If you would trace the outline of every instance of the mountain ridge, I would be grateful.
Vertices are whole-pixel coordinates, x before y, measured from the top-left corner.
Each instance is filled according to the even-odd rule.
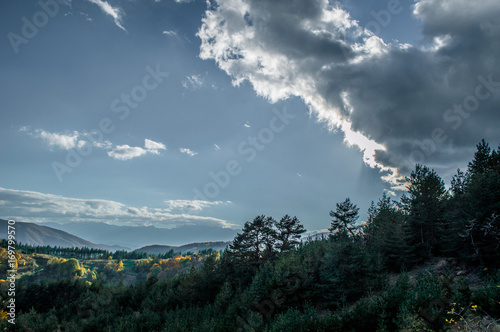
[[[96,244],[83,238],[66,231],[47,226],[48,222],[44,225],[26,222],[16,222],[14,226],[16,231],[15,236],[16,242],[36,246],[45,246],[74,247],[84,247],[108,250],[112,252],[119,250],[143,252],[150,254],[164,254],[172,249],[176,252],[184,253],[189,252],[197,252],[201,250],[211,248],[217,251],[225,249],[231,241],[203,241],[187,243],[180,245],[148,244],[133,250],[127,247],[110,244]],[[0,219],[0,238],[7,238],[8,220]],[[150,228],[156,229],[154,226]]]
[[[207,242],[193,243],[180,246],[175,246],[163,245],[155,244],[142,247],[134,250],[134,252],[141,252],[149,254],[164,254],[172,250],[177,253],[179,252],[183,254],[190,252],[198,252],[201,250],[208,249],[210,248],[216,251],[221,251],[225,249],[232,241],[216,241],[214,242]]]
[[[17,222],[13,225],[15,228],[15,236],[16,242],[26,244],[37,246],[49,246],[72,247],[79,247],[77,248],[85,247],[98,249],[99,248],[103,249],[103,247],[64,231],[33,223],[23,222]],[[4,238],[7,239],[8,220],[0,219],[0,238]]]
[[[42,223],[44,225],[70,233],[94,243],[102,243],[135,249],[150,245],[154,243],[162,245],[176,246],[180,246],[191,243],[195,243],[225,241],[232,241],[236,235],[237,231],[229,228],[206,226],[194,226],[188,225],[170,229],[162,228],[158,228],[154,226],[120,226],[94,222],[74,222],[65,224],[51,223]]]

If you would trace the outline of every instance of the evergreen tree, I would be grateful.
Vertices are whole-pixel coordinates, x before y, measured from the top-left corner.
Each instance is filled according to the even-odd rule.
[[[378,211],[373,200],[372,200],[369,208],[368,209],[368,216],[367,223],[370,224],[376,216]]]
[[[243,229],[243,233],[237,233],[233,241],[229,246],[231,250],[232,255],[241,258],[250,258],[255,254],[252,250],[252,240],[250,237],[250,232],[252,231],[252,227],[250,223],[246,222]]]
[[[445,222],[442,228],[441,242],[443,255],[451,256],[457,256],[466,255],[466,235],[467,209],[467,202],[465,198],[465,194],[467,182],[467,176],[458,168],[457,174],[452,177],[450,190],[452,194],[446,205]]]
[[[408,181],[408,190],[409,196],[406,202],[410,213],[409,220],[412,233],[412,241],[415,246],[415,254],[420,258],[424,259],[430,257],[433,252],[438,250],[437,246],[441,234],[440,232],[444,219],[444,210],[447,193],[443,181],[435,171],[421,165],[417,165],[416,168],[406,180]]]
[[[492,166],[492,160],[491,149],[488,143],[483,139],[480,143],[476,145],[477,149],[474,156],[473,161],[469,162],[468,166],[468,170],[472,175],[483,174],[491,170]]]
[[[275,251],[275,247],[278,234],[275,229],[276,221],[271,217],[264,217],[259,225],[261,229],[262,236],[263,252],[264,256],[268,257],[273,255]]]
[[[276,246],[279,251],[282,252],[293,250],[300,242],[299,240],[302,233],[306,231],[303,226],[296,217],[291,217],[288,215],[283,216],[277,224],[276,222],[277,234],[277,242]]]
[[[469,165],[469,175],[464,193],[467,210],[467,215],[466,236],[469,246],[474,258],[480,259],[483,264],[497,264],[500,259],[500,242],[495,234],[500,233],[500,221],[498,217],[500,213],[500,147],[498,151],[492,151],[488,144],[483,140],[477,146],[477,150],[474,155],[473,161]]]
[[[346,198],[345,201],[336,204],[336,211],[330,211],[330,216],[333,218],[331,222],[330,232],[334,232],[337,231],[338,236],[343,237],[347,237],[349,232],[354,239],[356,237],[353,230],[357,227],[353,226],[356,221],[359,217],[358,213],[359,209],[357,206],[350,201],[350,198]]]
[[[405,223],[405,216],[402,211],[398,210],[396,205],[385,192],[382,197],[375,206],[373,203],[369,210],[369,220],[365,229],[365,234],[367,242],[367,246],[371,252],[379,252],[388,268],[395,271],[399,271],[403,265],[407,267],[413,264],[411,253],[412,249],[409,245],[410,241],[410,236],[407,225]]]
[[[258,260],[264,256],[270,255],[274,252],[276,241],[277,233],[274,228],[275,220],[272,218],[261,215],[254,218],[253,222],[246,222],[243,228],[243,233],[238,233],[230,247],[233,253],[241,258],[248,258],[252,260]]]

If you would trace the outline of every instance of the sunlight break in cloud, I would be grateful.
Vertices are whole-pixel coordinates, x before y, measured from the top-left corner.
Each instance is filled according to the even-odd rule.
[[[57,222],[61,223],[78,222],[101,222],[106,223],[111,222],[117,225],[151,225],[167,227],[183,226],[187,224],[217,226],[228,228],[235,226],[225,220],[195,215],[170,213],[171,208],[166,209],[145,207],[131,207],[115,201],[96,199],[86,199],[72,198],[56,195],[37,192],[7,189],[0,187],[0,203],[2,207],[3,215],[23,221]],[[194,202],[192,206],[194,211],[211,205],[228,204],[228,202]]]
[[[197,152],[194,152],[188,148],[179,148],[180,152],[188,155],[192,157],[198,154]]]
[[[423,37],[434,45],[428,46],[414,46],[396,42],[388,43],[359,25],[347,11],[326,0],[214,0],[208,7],[197,35],[201,39],[200,54],[201,59],[211,59],[232,78],[234,86],[248,80],[257,94],[275,102],[294,96],[301,98],[318,120],[326,124],[331,131],[342,130],[346,144],[357,146],[363,153],[363,162],[384,172],[382,178],[398,189],[404,182],[404,176],[418,163],[425,163],[449,173],[455,171],[457,164],[464,163],[466,152],[483,137],[477,135],[477,128],[490,128],[480,132],[490,140],[496,140],[492,126],[499,123],[500,87],[500,6],[496,0],[487,0],[473,3],[468,0],[417,0],[412,14],[421,22]],[[454,111],[454,103],[463,108]],[[472,114],[480,106],[481,110]]]
[[[87,0],[99,6],[102,11],[113,18],[115,25],[124,31],[127,32],[127,30],[123,27],[122,23],[123,17],[123,10],[117,7],[112,7],[107,1],[97,0]]]

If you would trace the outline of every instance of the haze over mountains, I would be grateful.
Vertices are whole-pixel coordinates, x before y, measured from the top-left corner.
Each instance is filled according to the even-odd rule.
[[[113,251],[121,249],[131,250],[151,245],[157,245],[180,246],[192,243],[197,243],[219,241],[231,241],[236,234],[236,230],[226,228],[206,226],[184,226],[171,229],[159,228],[152,226],[145,227],[119,226],[93,222],[84,222],[61,224],[52,222],[39,224],[16,222],[16,238],[19,242],[43,245],[78,247],[84,246],[105,248]],[[6,236],[7,221],[3,220],[1,234]]]
[[[109,241],[93,241],[89,241],[65,231],[51,227],[33,223],[19,222],[15,222],[15,234],[17,242],[25,244],[44,246],[77,247],[100,248],[112,251],[121,250],[132,250],[144,252],[152,254],[161,254],[166,253],[172,249],[176,252],[186,253],[187,252],[197,252],[201,250],[211,248],[215,250],[222,250],[230,243],[226,241],[219,241],[215,242],[207,241],[200,241],[193,243],[184,242],[182,245],[167,245],[165,241],[151,242],[147,240],[133,241],[134,245],[132,247],[113,244]],[[102,227],[98,229],[102,232],[100,236],[93,236],[94,239],[100,239],[111,233],[115,230],[121,230],[121,234],[125,234],[130,237],[133,232],[142,237],[149,232],[154,232],[160,230],[158,238],[165,234],[164,230],[153,227],[146,227],[146,232],[137,232],[142,227],[126,227],[106,225],[111,227]],[[0,218],[0,238],[7,238],[8,221]],[[169,236],[170,239],[175,236],[181,234],[178,230]],[[78,228],[75,222],[75,225],[68,224],[69,228]],[[146,245],[138,246],[137,243],[146,243]],[[51,223],[57,226],[64,226],[56,223]],[[171,241],[177,243],[179,241]],[[113,238],[118,238],[114,235]],[[93,243],[99,242],[99,244]]]
[[[222,251],[232,242],[218,241],[219,242],[214,242],[194,243],[181,246],[156,245],[152,245],[143,247],[135,250],[135,251],[142,252],[149,254],[163,254],[167,253],[171,250],[184,254],[188,252],[198,252],[202,250],[211,248],[216,251]]]
[[[77,247],[101,248],[103,247],[63,231],[44,226],[39,225],[32,223],[16,222],[14,226],[15,228],[15,238],[18,243],[46,246]],[[8,225],[8,221],[0,219],[0,238],[7,238]]]
[[[129,226],[119,226],[93,222],[75,222],[66,224],[50,223],[44,223],[44,225],[70,233],[95,243],[103,243],[109,245],[116,245],[133,249],[155,244],[174,246],[180,246],[191,243],[222,241],[232,241],[238,231],[228,228],[205,226],[183,226],[171,229],[159,228],[152,226],[143,226],[139,227]]]

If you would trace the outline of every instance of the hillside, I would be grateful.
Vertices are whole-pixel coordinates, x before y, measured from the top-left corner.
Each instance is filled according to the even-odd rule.
[[[61,230],[56,229],[32,223],[16,222],[15,226],[16,234],[16,241],[24,244],[28,244],[36,246],[47,246],[74,247],[103,248],[103,247]],[[8,221],[0,219],[0,239],[6,239],[7,237]]]
[[[157,245],[151,245],[139,248],[133,251],[137,252],[141,252],[149,254],[164,254],[173,249],[175,253],[179,252],[183,254],[189,252],[195,253],[205,249],[212,249],[216,251],[221,251],[225,249],[231,242],[217,241],[219,242],[211,242],[195,243],[179,246]]]

